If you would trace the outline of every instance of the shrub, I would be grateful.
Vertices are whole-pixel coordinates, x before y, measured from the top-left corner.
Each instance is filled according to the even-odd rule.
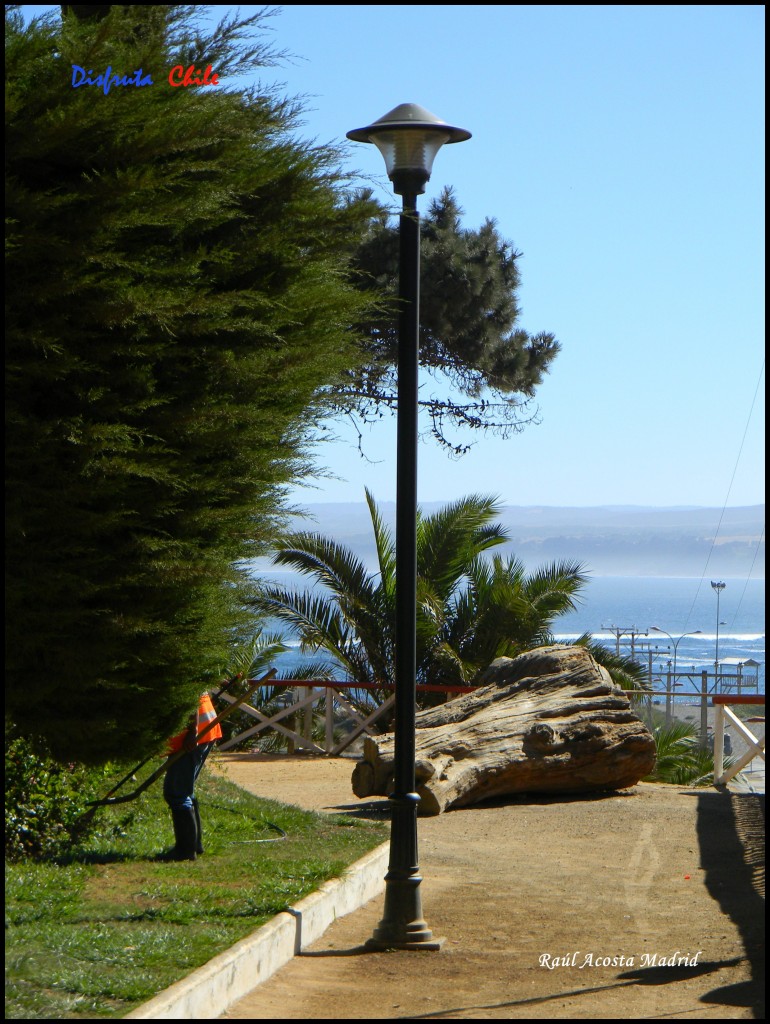
[[[697,730],[690,724],[676,721],[668,726],[662,725],[655,727],[653,731],[656,744],[656,763],[654,771],[644,780],[681,785],[696,786],[705,786],[713,784],[714,763],[713,752],[700,746]]]
[[[75,840],[93,830],[92,822],[82,817],[88,809],[88,801],[96,796],[104,772],[87,769],[81,765],[58,763],[32,746],[27,740],[20,738],[9,740],[6,736],[5,769],[6,793],[5,816],[5,853],[8,860],[18,860],[23,858],[50,859],[67,853]]]

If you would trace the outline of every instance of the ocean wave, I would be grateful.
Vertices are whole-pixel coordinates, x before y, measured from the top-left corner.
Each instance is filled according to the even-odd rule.
[[[720,642],[732,642],[749,643],[764,642],[766,638],[764,633],[719,633]],[[696,645],[709,642],[713,645],[716,641],[716,634],[686,634],[688,646]],[[646,634],[642,632],[634,631],[634,635],[639,643],[649,643],[651,639],[660,646],[665,646],[666,641],[661,639],[662,634]],[[616,642],[616,633],[596,632],[591,634],[592,638],[596,640]],[[555,633],[553,638],[560,642],[576,638],[580,635],[576,630],[568,633]],[[622,633],[624,643],[627,644],[630,631]],[[675,641],[679,639],[676,634],[672,634]]]

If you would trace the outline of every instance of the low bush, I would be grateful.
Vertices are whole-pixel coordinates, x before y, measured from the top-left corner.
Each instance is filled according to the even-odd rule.
[[[656,746],[656,764],[652,773],[644,781],[659,782],[691,786],[705,786],[713,784],[714,763],[713,752],[701,746],[697,729],[692,724],[675,721],[668,726],[664,724],[656,726],[653,730]]]
[[[104,778],[104,770],[89,768],[79,765],[58,763],[23,738],[9,738],[6,733],[5,766],[6,801],[5,806],[5,855],[8,860],[33,859],[50,859],[64,854],[71,849],[74,838],[86,836],[93,826],[83,815],[89,808],[88,801],[96,797]]]

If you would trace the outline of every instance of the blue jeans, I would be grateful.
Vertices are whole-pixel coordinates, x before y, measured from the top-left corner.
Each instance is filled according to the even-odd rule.
[[[167,769],[165,777],[163,790],[164,798],[172,811],[187,808],[192,809],[195,782],[214,743],[198,744],[194,751],[187,752]]]

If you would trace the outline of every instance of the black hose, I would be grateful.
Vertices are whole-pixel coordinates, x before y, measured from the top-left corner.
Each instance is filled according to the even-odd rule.
[[[233,841],[230,845],[265,843],[269,843],[278,842],[288,838],[287,833],[280,827],[269,821],[265,820],[264,822],[267,826],[280,834],[280,837],[276,839],[263,839],[240,841]]]

